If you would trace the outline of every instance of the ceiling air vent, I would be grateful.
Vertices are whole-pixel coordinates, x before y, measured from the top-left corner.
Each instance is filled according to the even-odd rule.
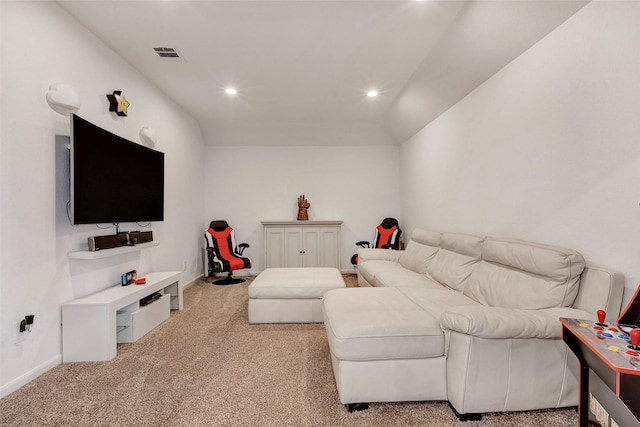
[[[173,48],[163,47],[157,47],[152,49],[162,58],[180,58],[180,56],[177,51]]]

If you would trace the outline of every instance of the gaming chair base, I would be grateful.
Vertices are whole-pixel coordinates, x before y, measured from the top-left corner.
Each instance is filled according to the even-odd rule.
[[[212,284],[219,285],[230,285],[237,284],[245,282],[245,279],[236,278],[232,277],[231,272],[228,276],[223,279],[217,280],[212,282]]]

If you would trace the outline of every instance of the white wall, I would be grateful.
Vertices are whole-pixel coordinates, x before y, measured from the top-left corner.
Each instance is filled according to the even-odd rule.
[[[315,123],[279,122],[237,123],[233,122],[227,123],[214,122],[203,125],[204,137],[208,144],[231,146],[246,145],[267,147],[274,146],[356,146],[389,145],[394,143],[389,134],[376,123],[368,122]]]
[[[610,2],[593,1],[400,147],[401,156],[403,216],[407,229],[418,227],[520,238],[578,249],[589,263],[622,272],[626,279],[625,303],[640,281],[639,259],[640,251],[640,118],[640,24],[640,2]]]
[[[260,222],[266,220],[295,220],[298,212],[297,197],[303,193],[311,204],[309,211],[309,220],[343,220],[341,267],[342,271],[354,271],[349,261],[356,249],[355,242],[361,240],[371,240],[376,226],[387,216],[400,218],[399,173],[399,148],[395,146],[305,147],[244,147],[208,146],[205,151],[206,165],[205,211],[207,220],[226,219],[235,230],[238,243],[245,242],[250,243],[249,255],[252,259],[252,271],[258,272],[264,269],[263,230]]]
[[[1,2],[2,34],[2,77],[1,216],[0,345],[0,391],[3,396],[61,361],[61,303],[117,283],[121,273],[136,267],[141,275],[152,270],[183,270],[183,259],[189,265],[182,279],[188,283],[200,274],[200,234],[204,226],[203,175],[202,156],[204,149],[200,128],[191,117],[53,2]],[[114,228],[102,230],[93,225],[71,226],[64,209],[68,198],[68,153],[65,147],[69,132],[69,120],[50,109],[44,99],[50,85],[59,82],[72,84],[83,102],[78,115],[123,137],[136,141],[141,126],[154,127],[158,137],[155,149],[165,153],[165,221],[149,226],[160,245],[141,252],[93,261],[68,260],[67,252],[87,248],[87,236],[111,234]],[[106,94],[121,89],[131,104],[128,117],[122,118],[109,113]],[[23,343],[14,344],[14,327],[27,313],[36,315],[34,329]],[[124,224],[123,230],[141,229],[137,224]]]

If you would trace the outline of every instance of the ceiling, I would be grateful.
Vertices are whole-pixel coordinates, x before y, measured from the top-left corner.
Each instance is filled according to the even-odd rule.
[[[337,134],[358,133],[360,141],[369,137],[367,133],[377,132],[384,136],[370,137],[378,143],[397,144],[407,139],[540,39],[586,4],[587,0],[441,0],[345,1],[263,0],[259,1],[161,0],[132,1],[116,0],[58,0],[59,4],[199,121],[209,145],[251,140],[250,132],[287,128],[307,129],[330,128]],[[179,53],[180,59],[160,58],[153,50],[157,47],[172,47]],[[312,137],[295,139],[300,145],[320,143]],[[224,94],[227,87],[237,88],[237,95]],[[368,90],[379,91],[378,97],[366,97]],[[233,138],[233,132],[243,134],[244,138]]]

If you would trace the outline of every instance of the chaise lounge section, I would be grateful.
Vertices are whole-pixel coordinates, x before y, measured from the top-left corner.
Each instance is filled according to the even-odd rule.
[[[340,399],[351,410],[363,409],[371,402],[410,401],[448,401],[461,420],[479,419],[484,412],[518,411],[571,406],[577,405],[577,361],[562,341],[559,317],[594,319],[597,309],[607,310],[607,319],[614,320],[619,313],[624,285],[620,276],[599,268],[586,268],[584,258],[576,251],[517,240],[451,233],[442,233],[419,229],[414,232],[405,250],[359,249],[358,288],[331,290],[324,295],[323,311],[335,379]]]

